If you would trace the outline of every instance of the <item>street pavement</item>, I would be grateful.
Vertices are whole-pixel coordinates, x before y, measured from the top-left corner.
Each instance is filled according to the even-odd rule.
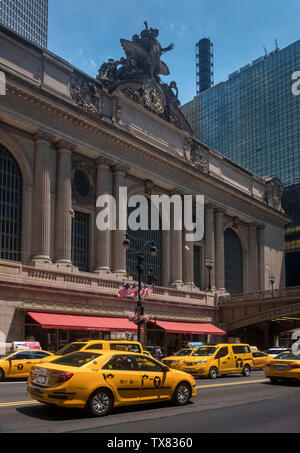
[[[239,375],[221,377],[215,380],[203,379],[196,379],[198,393],[196,398],[192,399],[186,407],[176,407],[167,402],[155,404],[138,406],[130,406],[114,409],[108,416],[101,418],[89,418],[83,411],[79,410],[48,407],[31,399],[26,396],[26,381],[12,381],[0,383],[0,433],[104,433],[108,434],[125,433],[277,433],[300,433],[300,384],[289,384],[273,385],[266,379],[263,371],[253,371],[248,378]]]

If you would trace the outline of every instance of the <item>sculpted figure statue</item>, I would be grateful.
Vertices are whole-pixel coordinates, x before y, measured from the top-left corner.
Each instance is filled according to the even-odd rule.
[[[156,78],[157,80],[159,74],[169,75],[169,71],[168,68],[162,60],[161,62],[161,55],[166,52],[172,50],[175,44],[171,44],[165,48],[162,48],[157,38],[159,33],[158,29],[149,28],[147,23],[145,20],[145,29],[140,33],[140,37],[136,34],[132,36],[132,41],[121,39],[120,41],[127,58],[133,58],[136,62],[136,67],[143,72],[146,78]]]

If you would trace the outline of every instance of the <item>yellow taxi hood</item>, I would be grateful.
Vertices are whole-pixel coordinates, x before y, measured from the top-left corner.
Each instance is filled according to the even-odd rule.
[[[167,356],[169,357],[165,357],[161,360],[179,360],[183,358],[187,357],[189,356]]]
[[[213,357],[214,356],[190,356],[188,357],[187,357],[189,362],[193,362],[193,363],[203,360],[207,360]]]

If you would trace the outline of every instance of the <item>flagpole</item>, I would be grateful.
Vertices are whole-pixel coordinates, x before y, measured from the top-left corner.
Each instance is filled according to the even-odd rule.
[[[136,314],[140,316],[144,315],[144,309],[142,305],[141,292],[141,284],[142,276],[144,268],[143,263],[143,255],[139,254],[137,257],[138,262],[137,266],[138,276],[138,298],[136,310]],[[137,331],[137,341],[140,342],[141,338],[141,325],[140,320],[137,325],[138,330]]]

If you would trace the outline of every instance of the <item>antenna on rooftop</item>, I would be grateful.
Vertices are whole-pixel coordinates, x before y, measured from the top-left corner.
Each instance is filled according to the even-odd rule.
[[[278,43],[276,37],[275,39],[275,50],[278,51],[279,51]]]
[[[263,47],[265,51],[265,56],[267,56],[267,50],[265,46],[263,46]]]

